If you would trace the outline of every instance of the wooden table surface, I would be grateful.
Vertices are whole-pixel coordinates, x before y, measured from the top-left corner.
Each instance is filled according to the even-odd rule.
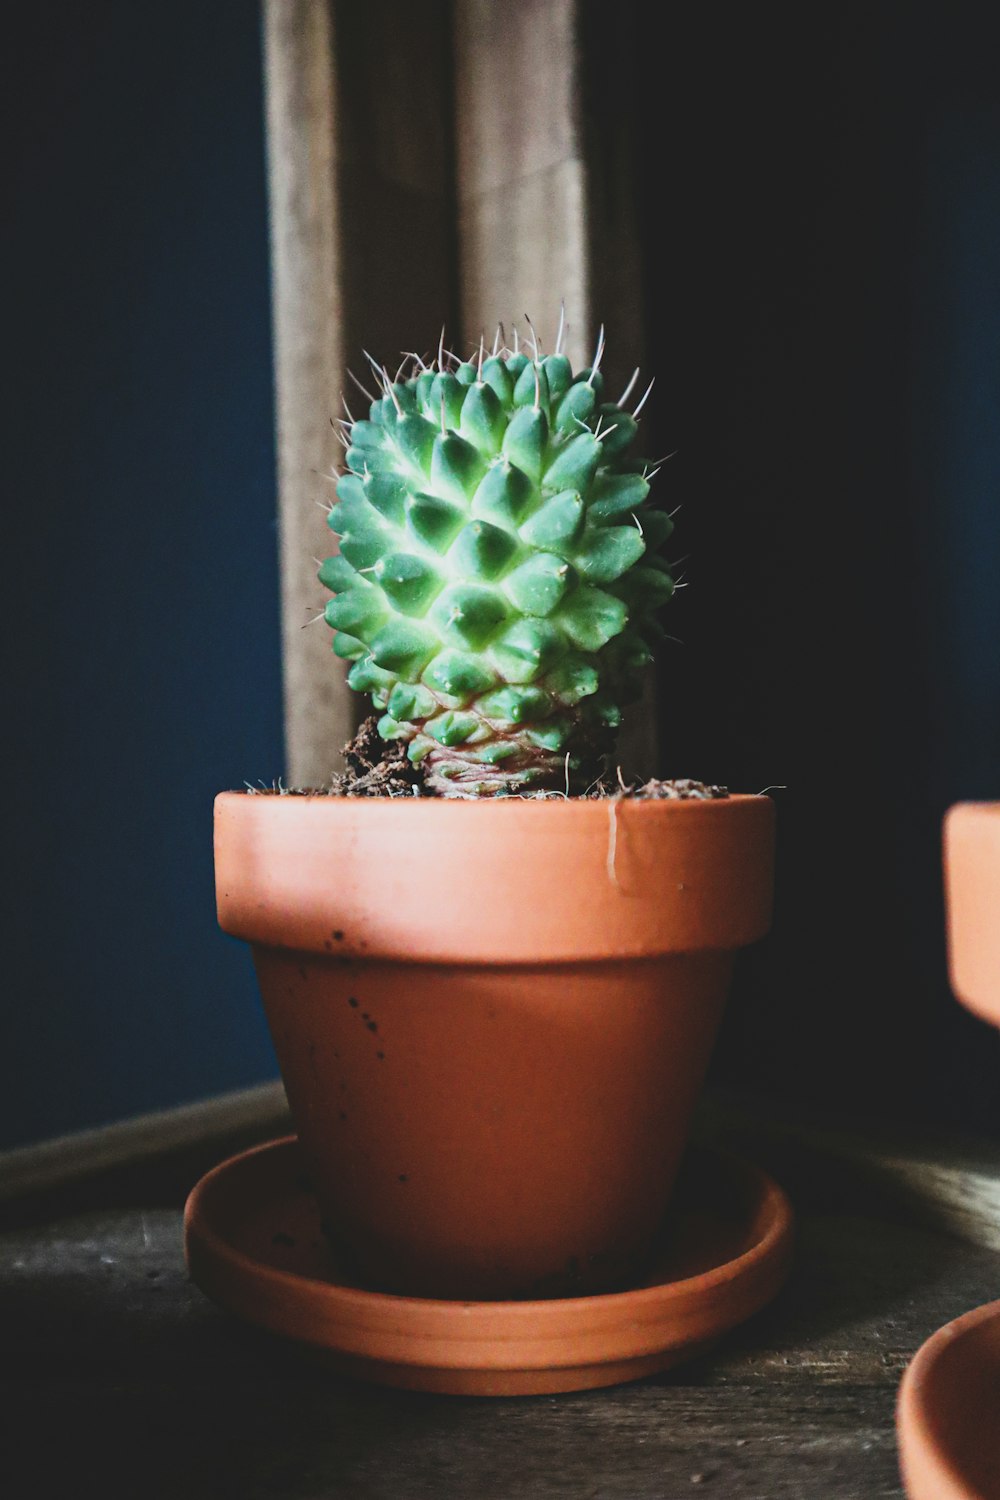
[[[0,1482],[6,1500],[73,1500],[82,1494],[136,1500],[496,1500],[662,1500],[701,1495],[736,1500],[871,1500],[900,1494],[893,1420],[898,1377],[917,1346],[941,1323],[1000,1294],[1000,1253],[921,1224],[892,1198],[850,1171],[786,1142],[780,1151],[759,1142],[753,1154],[778,1175],[793,1197],[799,1219],[796,1267],[780,1299],[708,1357],[657,1378],[586,1394],[510,1399],[435,1397],[371,1387],[336,1378],[297,1348],[267,1338],[216,1309],[187,1278],[182,1255],[181,1206],[187,1189],[220,1154],[190,1149],[155,1163],[9,1202],[0,1208],[0,1325],[4,1350]]]

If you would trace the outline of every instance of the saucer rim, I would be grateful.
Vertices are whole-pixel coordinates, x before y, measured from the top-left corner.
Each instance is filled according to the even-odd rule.
[[[767,1224],[760,1238],[739,1255],[695,1275],[617,1291],[562,1298],[488,1299],[453,1299],[422,1297],[357,1287],[286,1270],[256,1259],[205,1223],[205,1202],[219,1181],[259,1156],[293,1150],[298,1144],[298,1135],[291,1133],[239,1152],[210,1169],[188,1194],[184,1214],[185,1239],[197,1219],[199,1235],[247,1271],[282,1283],[314,1287],[319,1295],[333,1293],[346,1302],[356,1300],[365,1307],[411,1305],[445,1316],[474,1310],[523,1309],[538,1317],[555,1308],[576,1311],[619,1310],[624,1299],[637,1306],[650,1302],[660,1305],[666,1296],[681,1302],[696,1287],[703,1293],[746,1274],[759,1261],[767,1259],[791,1225],[794,1211],[783,1189],[761,1166],[737,1154],[711,1145],[692,1144],[688,1153],[699,1153],[729,1164],[742,1174],[754,1178],[761,1192],[753,1214],[768,1212]]]
[[[695,1275],[616,1292],[569,1298],[481,1301],[420,1298],[347,1286],[272,1266],[233,1244],[211,1225],[211,1197],[221,1178],[260,1155],[295,1149],[298,1137],[288,1134],[231,1157],[206,1173],[188,1196],[184,1220],[185,1255],[192,1278],[210,1298],[234,1314],[292,1340],[380,1365],[455,1371],[568,1366],[616,1367],[625,1360],[662,1352],[666,1365],[669,1352],[717,1337],[744,1322],[776,1296],[791,1266],[794,1214],[784,1190],[760,1166],[726,1150],[700,1145],[690,1148],[725,1163],[756,1184],[751,1222],[765,1216],[761,1236],[741,1254]],[[303,1333],[298,1316],[305,1304],[315,1305],[318,1315],[314,1337]],[[270,1288],[274,1298],[248,1303],[247,1288]],[[589,1358],[588,1346],[616,1339],[615,1350]],[[688,1326],[708,1306],[711,1328]],[[291,1305],[283,1315],[272,1315],[283,1298]]]

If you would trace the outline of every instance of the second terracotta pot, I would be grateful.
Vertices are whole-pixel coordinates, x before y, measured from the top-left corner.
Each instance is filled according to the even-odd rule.
[[[984,1019],[1000,1027],[1000,801],[959,803],[949,808],[944,821],[943,846],[949,974],[953,992],[966,1007]]]
[[[996,1418],[997,1393],[1000,1388],[1000,1300],[955,1319],[926,1340],[906,1369],[899,1391],[897,1415],[901,1468],[910,1500],[994,1500],[1000,1493],[1000,1431]],[[943,859],[948,971],[954,995],[972,1012],[1000,1027],[1000,801],[956,803],[947,810],[943,826]]]
[[[215,802],[218,916],[223,929],[252,943],[263,1001],[299,1138],[326,1214],[325,1230],[368,1286],[412,1295],[470,1299],[577,1294],[626,1286],[649,1252],[667,1205],[722,1013],[736,950],[766,933],[772,908],[773,806],[767,798],[643,802],[362,800],[230,793]]]

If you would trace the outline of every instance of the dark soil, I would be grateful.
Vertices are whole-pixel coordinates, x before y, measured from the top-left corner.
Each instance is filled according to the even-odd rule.
[[[383,740],[378,732],[376,716],[372,716],[364,721],[354,737],[343,749],[347,769],[333,776],[328,787],[308,789],[248,787],[253,794],[310,795],[328,795],[350,797],[422,797],[435,795],[427,786],[422,770],[409,761],[404,744]],[[622,800],[711,799],[728,797],[728,788],[687,778],[673,779],[652,778],[644,782],[627,782],[619,770],[616,775],[606,774],[598,778],[579,796],[586,800]],[[565,794],[559,790],[518,793],[520,798],[565,800]]]
[[[342,749],[348,769],[342,774],[335,775],[328,790],[331,795],[354,797],[408,797],[425,795],[423,771],[408,760],[405,744],[383,740],[378,731],[376,718],[371,716],[362,723],[354,738]]]
[[[634,800],[701,799],[713,799],[729,797],[727,787],[706,783],[688,778],[672,779],[652,778],[643,783],[619,785],[602,782],[596,795],[603,797],[621,797]]]
[[[382,740],[377,729],[377,721],[373,715],[365,721],[352,741],[343,748],[348,770],[333,779],[329,790],[332,795],[355,796],[416,796],[433,795],[425,789],[421,769],[410,764],[402,744]],[[709,799],[729,796],[726,788],[690,779],[651,779],[643,783],[629,783],[620,776],[613,778],[606,775],[595,781],[582,796],[590,800],[620,798],[637,800],[688,799]],[[548,792],[519,794],[540,799],[564,798],[563,792]]]

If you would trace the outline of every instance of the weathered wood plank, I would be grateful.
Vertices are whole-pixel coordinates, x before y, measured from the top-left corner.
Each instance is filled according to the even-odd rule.
[[[775,1304],[697,1363],[637,1384],[573,1395],[491,1401],[423,1396],[352,1383],[332,1375],[297,1348],[260,1336],[214,1308],[186,1278],[181,1255],[179,1210],[156,1203],[164,1183],[154,1174],[147,1181],[146,1206],[71,1214],[0,1236],[0,1316],[5,1332],[5,1475],[24,1476],[18,1495],[74,1494],[81,1473],[99,1473],[103,1496],[201,1500],[335,1500],[468,1500],[636,1499],[712,1494],[743,1500],[846,1500],[900,1496],[893,1426],[895,1394],[902,1366],[931,1329],[985,1298],[1000,1276],[1000,1256],[876,1215],[857,1216],[812,1209],[803,1214],[794,1276]]]
[[[847,1120],[776,1108],[763,1100],[716,1089],[706,1093],[700,1107],[696,1133],[704,1141],[746,1151],[778,1173],[801,1184],[804,1193],[817,1172],[822,1191],[828,1195],[836,1188],[856,1202],[882,1201],[911,1222],[943,1230],[975,1244],[1000,1251],[1000,1155],[992,1143],[914,1129],[891,1129],[884,1120]]]
[[[717,1093],[705,1101],[698,1132],[770,1164],[792,1196],[799,1219],[796,1257],[789,1282],[775,1303],[701,1359],[655,1379],[590,1394],[494,1401],[430,1397],[369,1387],[339,1378],[298,1347],[269,1339],[218,1311],[186,1277],[181,1250],[180,1206],[189,1187],[215,1159],[211,1147],[184,1139],[174,1150],[3,1207],[0,1235],[0,1323],[5,1333],[6,1468],[32,1497],[72,1493],[81,1472],[100,1472],[103,1496],[144,1499],[349,1500],[408,1497],[558,1500],[587,1496],[610,1500],[714,1494],[745,1500],[850,1500],[900,1496],[893,1422],[898,1377],[919,1344],[939,1325],[997,1294],[1000,1254],[916,1224],[891,1191],[873,1190],[864,1164],[842,1160],[793,1120],[771,1130],[767,1106]]]
[[[191,1149],[206,1153],[215,1150],[221,1160],[231,1144],[249,1136],[278,1136],[292,1131],[283,1084],[277,1081],[146,1114],[0,1153],[0,1203],[88,1182],[99,1175],[120,1170],[147,1170],[167,1156]]]
[[[347,689],[323,628],[304,629],[323,607],[313,561],[336,546],[317,507],[332,497],[323,480],[341,454],[328,422],[339,413],[349,365],[365,369],[364,347],[391,368],[402,346],[432,347],[442,322],[465,350],[502,320],[509,326],[530,313],[544,343],[551,348],[563,302],[568,316],[568,349],[578,364],[591,358],[600,320],[612,330],[605,368],[613,386],[642,361],[642,310],[627,68],[630,6],[622,6],[607,37],[580,0],[471,0],[452,9],[441,0],[417,8],[396,0],[363,9],[340,0],[265,0],[265,37],[272,228],[287,774],[293,785],[323,784],[340,764],[339,751],[363,707]],[[650,693],[627,717],[619,758],[631,776],[656,770],[653,705]]]
[[[484,330],[490,338],[499,321],[527,336],[526,312],[549,349],[555,336],[561,300],[565,302],[568,322],[567,350],[576,365],[585,362],[592,349],[593,328],[586,225],[587,193],[579,103],[580,69],[576,0],[514,0],[500,7],[489,0],[469,0],[455,8],[455,77],[457,174],[462,322],[465,338],[471,342]]]
[[[340,454],[329,420],[337,413],[344,379],[343,278],[337,218],[336,146],[337,84],[333,62],[333,17],[325,0],[267,0],[264,17],[279,504],[279,535],[287,779],[294,785],[323,785],[338,764],[334,753],[350,735],[355,711],[342,673],[331,669],[329,643],[320,629],[303,629],[322,606],[312,559],[334,550],[318,503],[332,501],[332,489],[318,476],[331,472]]]
[[[458,221],[462,332],[466,347],[492,337],[499,321],[527,336],[526,314],[547,349],[552,349],[563,303],[567,322],[566,350],[576,365],[590,363],[601,322],[611,338],[603,365],[613,397],[622,390],[635,364],[645,364],[641,270],[633,162],[636,119],[630,89],[631,5],[617,5],[613,15],[582,0],[465,0],[455,8],[455,76]],[[619,760],[629,775],[652,775],[657,769],[652,674],[642,701],[627,714],[619,745]]]
[[[418,8],[393,0],[366,9],[333,0],[265,0],[264,19],[272,257],[287,779],[294,785],[323,785],[341,764],[340,748],[350,736],[364,705],[346,686],[344,667],[331,653],[329,633],[320,625],[304,628],[322,609],[326,595],[315,579],[315,560],[337,548],[319,507],[332,503],[333,488],[325,479],[343,456],[330,424],[343,410],[349,367],[364,369],[363,347],[388,363],[416,336],[430,340],[453,311],[454,259],[451,223],[448,16],[445,0],[432,0]]]

